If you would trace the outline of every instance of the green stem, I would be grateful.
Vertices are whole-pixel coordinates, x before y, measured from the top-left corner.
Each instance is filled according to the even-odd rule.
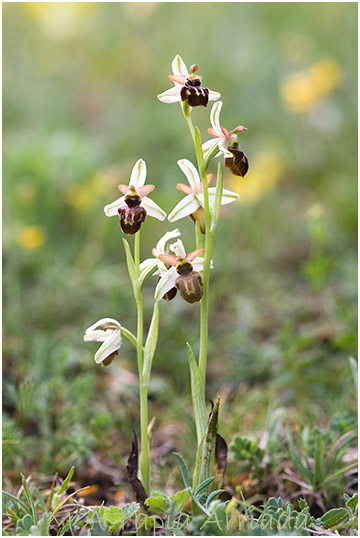
[[[142,294],[141,291],[135,297],[137,305],[137,360],[139,376],[140,396],[140,419],[141,441],[140,470],[142,482],[146,492],[149,493],[150,477],[149,439],[147,430],[148,426],[148,385],[143,383],[143,364],[144,360],[143,339],[143,305]],[[138,278],[140,273],[140,231],[135,234],[134,251],[134,263]]]
[[[196,248],[198,249],[203,248],[202,233],[201,234],[200,224],[198,220],[196,220],[195,223],[195,230],[196,244]]]

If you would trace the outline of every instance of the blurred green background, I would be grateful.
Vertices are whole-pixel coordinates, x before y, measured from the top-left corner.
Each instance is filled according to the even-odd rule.
[[[148,163],[148,182],[157,185],[152,198],[169,213],[181,197],[174,184],[185,180],[175,161],[181,158],[195,159],[192,143],[179,106],[160,103],[155,96],[171,86],[167,78],[174,55],[180,54],[187,65],[198,63],[205,87],[220,91],[224,103],[221,123],[230,130],[240,123],[249,129],[240,135],[240,146],[250,161],[250,171],[244,180],[225,172],[225,186],[240,193],[240,202],[224,208],[213,251],[208,382],[208,399],[223,398],[220,431],[229,442],[236,433],[260,439],[274,410],[285,409],[284,424],[300,429],[305,425],[334,428],[340,436],[356,424],[355,397],[348,357],[356,353],[357,132],[357,3],[34,3],[3,3],[3,276],[3,326],[4,476],[9,483],[18,481],[20,471],[47,480],[56,470],[63,474],[73,463],[88,484],[99,460],[123,469],[133,429],[138,429],[136,359],[132,348],[126,343],[110,367],[102,369],[92,361],[97,346],[83,343],[84,329],[102,317],[113,317],[135,332],[135,312],[117,218],[105,218],[102,207],[118,197],[117,184],[127,183],[132,166],[140,156]],[[154,485],[171,487],[178,475],[170,450],[177,449],[191,462],[196,449],[185,341],[197,348],[199,308],[177,299],[161,306],[161,329],[150,392],[150,416],[157,416],[153,435]],[[142,228],[142,258],[147,258],[160,235],[176,226],[149,218]],[[186,219],[178,223],[187,250],[194,250],[193,223]],[[206,141],[210,107],[192,111]],[[146,323],[151,314],[155,278],[145,284]]]

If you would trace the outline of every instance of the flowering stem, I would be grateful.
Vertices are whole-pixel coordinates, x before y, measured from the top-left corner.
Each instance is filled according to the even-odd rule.
[[[205,400],[206,369],[207,365],[208,320],[208,297],[211,257],[214,232],[211,231],[211,211],[209,201],[208,187],[206,171],[206,164],[203,157],[200,135],[198,128],[194,128],[188,108],[183,106],[184,115],[188,124],[190,132],[194,142],[198,167],[203,186],[205,218],[205,254],[203,270],[203,296],[201,301],[200,322],[200,337],[199,368],[203,386]],[[196,238],[197,246],[199,243],[199,231],[196,227]]]
[[[203,248],[202,234],[201,233],[200,224],[198,220],[196,220],[195,222],[195,226],[196,244],[196,249]]]
[[[149,493],[150,469],[149,446],[149,441],[147,428],[148,426],[148,384],[143,382],[143,364],[144,360],[143,337],[143,303],[141,289],[139,293],[135,293],[135,297],[137,306],[137,360],[139,376],[140,396],[140,419],[141,441],[140,469],[142,482],[146,492]],[[134,263],[138,278],[140,273],[140,230],[135,234],[134,249]]]

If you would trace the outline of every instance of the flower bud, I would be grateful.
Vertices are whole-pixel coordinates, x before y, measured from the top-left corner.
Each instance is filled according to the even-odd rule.
[[[200,206],[195,212],[190,215],[189,216],[194,223],[197,221],[199,222],[200,228],[202,234],[205,234],[206,229],[205,226],[205,213],[204,209]]]
[[[140,207],[141,198],[137,192],[133,188],[130,193],[125,197],[125,202],[127,205],[127,207],[122,207],[118,209],[118,213],[120,217],[120,225],[123,232],[128,235],[132,235],[139,231],[141,225],[145,220],[147,213],[144,207]]]
[[[249,167],[248,160],[244,153],[238,149],[238,144],[237,139],[229,143],[228,149],[233,155],[233,157],[226,157],[224,162],[226,167],[235,175],[243,177],[245,176],[247,172]]]
[[[193,270],[191,263],[185,260],[180,259],[176,269],[179,275],[175,282],[175,287],[178,289],[181,296],[184,300],[190,303],[196,303],[200,301],[203,295],[203,284],[201,274]]]

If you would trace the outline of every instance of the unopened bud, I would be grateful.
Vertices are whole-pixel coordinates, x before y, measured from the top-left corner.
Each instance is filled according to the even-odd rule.
[[[200,206],[195,212],[190,215],[191,220],[195,223],[197,221],[199,222],[200,228],[202,234],[205,234],[206,229],[205,224],[205,213],[204,209]]]

